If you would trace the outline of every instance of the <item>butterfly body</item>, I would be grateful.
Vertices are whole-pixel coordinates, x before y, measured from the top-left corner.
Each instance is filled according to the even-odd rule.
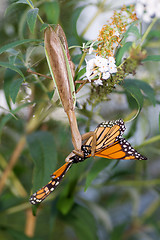
[[[95,139],[93,139],[93,135],[89,137],[84,143],[81,148],[82,152],[85,153],[83,157],[76,154],[72,152],[68,157],[68,161],[61,167],[51,175],[51,181],[46,185],[39,190],[30,197],[30,203],[35,204],[42,202],[59,184],[69,169],[74,163],[78,163],[83,161],[91,156],[92,149],[94,146],[94,156],[96,156],[111,159],[137,160],[146,160],[147,158],[143,156],[134,149],[129,142],[122,137],[123,134],[126,128],[125,127],[123,120],[120,119],[115,121],[103,122],[97,126],[94,132]],[[96,144],[96,146],[93,145]]]

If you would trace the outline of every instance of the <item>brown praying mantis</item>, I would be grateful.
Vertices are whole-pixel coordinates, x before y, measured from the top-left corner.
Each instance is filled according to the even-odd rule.
[[[94,156],[96,145],[96,137],[94,132],[88,132],[81,136],[78,127],[77,120],[75,114],[75,94],[74,81],[73,79],[75,74],[74,65],[70,57],[67,40],[64,32],[61,26],[57,25],[54,31],[50,25],[45,31],[44,38],[45,52],[52,78],[53,78],[60,99],[63,107],[68,117],[71,130],[72,140],[73,145],[74,149],[71,154],[70,153],[66,159],[67,162],[73,154],[76,154],[83,158],[84,153],[81,149],[82,141],[87,139],[92,136],[93,138],[93,142],[92,146],[91,155]]]

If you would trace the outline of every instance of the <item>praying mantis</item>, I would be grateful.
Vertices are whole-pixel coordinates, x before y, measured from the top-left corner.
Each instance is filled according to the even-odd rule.
[[[67,156],[65,160],[66,162],[75,154],[81,157],[85,156],[82,150],[81,151],[82,142],[92,136],[93,138],[93,142],[91,151],[91,155],[94,156],[96,145],[96,137],[94,132],[90,132],[86,133],[81,136],[79,131],[76,117],[75,112],[75,96],[74,81],[73,79],[75,74],[74,65],[70,57],[67,40],[64,32],[61,26],[58,24],[55,29],[55,30],[50,26],[45,30],[44,37],[45,52],[51,74],[55,84],[60,99],[65,112],[66,112],[69,122],[71,130],[72,140],[73,145],[75,149]]]

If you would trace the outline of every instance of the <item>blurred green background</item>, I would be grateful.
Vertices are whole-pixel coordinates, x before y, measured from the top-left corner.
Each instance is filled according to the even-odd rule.
[[[43,46],[43,31],[40,30],[41,25],[37,18],[35,29],[31,34],[27,25],[27,14],[30,8],[27,4],[20,3],[15,5],[13,1],[0,1],[0,50],[5,46],[16,41],[27,39],[39,39],[40,42],[31,41],[8,50],[0,55],[0,147],[0,239],[15,239],[19,240],[34,239],[92,240],[96,239],[105,240],[155,240],[160,239],[160,158],[159,108],[160,100],[159,95],[160,87],[159,76],[160,72],[159,61],[145,61],[137,70],[134,78],[142,81],[148,85],[143,85],[144,89],[137,88],[141,95],[131,94],[118,84],[112,93],[108,95],[109,100],[93,105],[86,101],[90,93],[90,87],[87,86],[77,94],[77,101],[76,110],[79,127],[81,133],[94,129],[101,122],[105,120],[125,119],[136,113],[137,102],[143,106],[140,115],[131,122],[126,123],[125,137],[142,155],[147,156],[148,161],[120,161],[97,158],[90,158],[82,163],[76,164],[71,168],[60,185],[38,208],[31,206],[29,199],[31,193],[44,185],[50,180],[50,175],[64,163],[64,159],[72,150],[71,136],[67,118],[61,106],[55,104],[51,104],[50,97],[52,95],[53,87],[52,81],[27,72],[28,67],[43,74],[49,74]],[[126,1],[77,1],[68,0],[52,1],[40,1],[33,1],[35,7],[39,8],[39,14],[44,22],[52,24],[60,23],[66,34],[69,46],[75,45],[82,46],[83,42],[96,39],[98,32],[109,17],[112,10],[120,8]],[[158,21],[147,37],[144,47],[149,55],[160,54],[160,25]],[[70,51],[74,63],[78,64],[82,54],[78,47]],[[10,169],[2,188],[3,173],[8,165]],[[13,65],[19,68],[25,77],[25,83],[21,74],[9,66]],[[142,24],[142,32],[147,28],[147,24]],[[7,163],[11,161],[13,165]]]

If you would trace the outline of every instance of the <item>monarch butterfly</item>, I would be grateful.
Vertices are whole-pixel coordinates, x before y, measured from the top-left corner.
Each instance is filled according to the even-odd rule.
[[[119,119],[120,120],[106,122],[102,122],[102,123],[98,125],[94,132],[96,137],[96,141],[95,154],[93,155],[97,156],[110,159],[119,159],[130,160],[128,159],[137,160],[146,160],[147,158],[143,156],[139,153],[131,146],[129,142],[125,140],[122,136],[126,128],[125,127],[123,120]],[[39,190],[30,197],[30,201],[32,204],[36,204],[42,202],[59,184],[61,180],[62,180],[66,173],[72,165],[72,164],[77,163],[83,161],[91,156],[91,151],[93,144],[93,137],[89,137],[83,144],[82,146],[82,150],[84,154],[84,157],[81,157],[73,153],[68,162],[67,162],[61,167],[51,175],[52,180],[46,185]]]

